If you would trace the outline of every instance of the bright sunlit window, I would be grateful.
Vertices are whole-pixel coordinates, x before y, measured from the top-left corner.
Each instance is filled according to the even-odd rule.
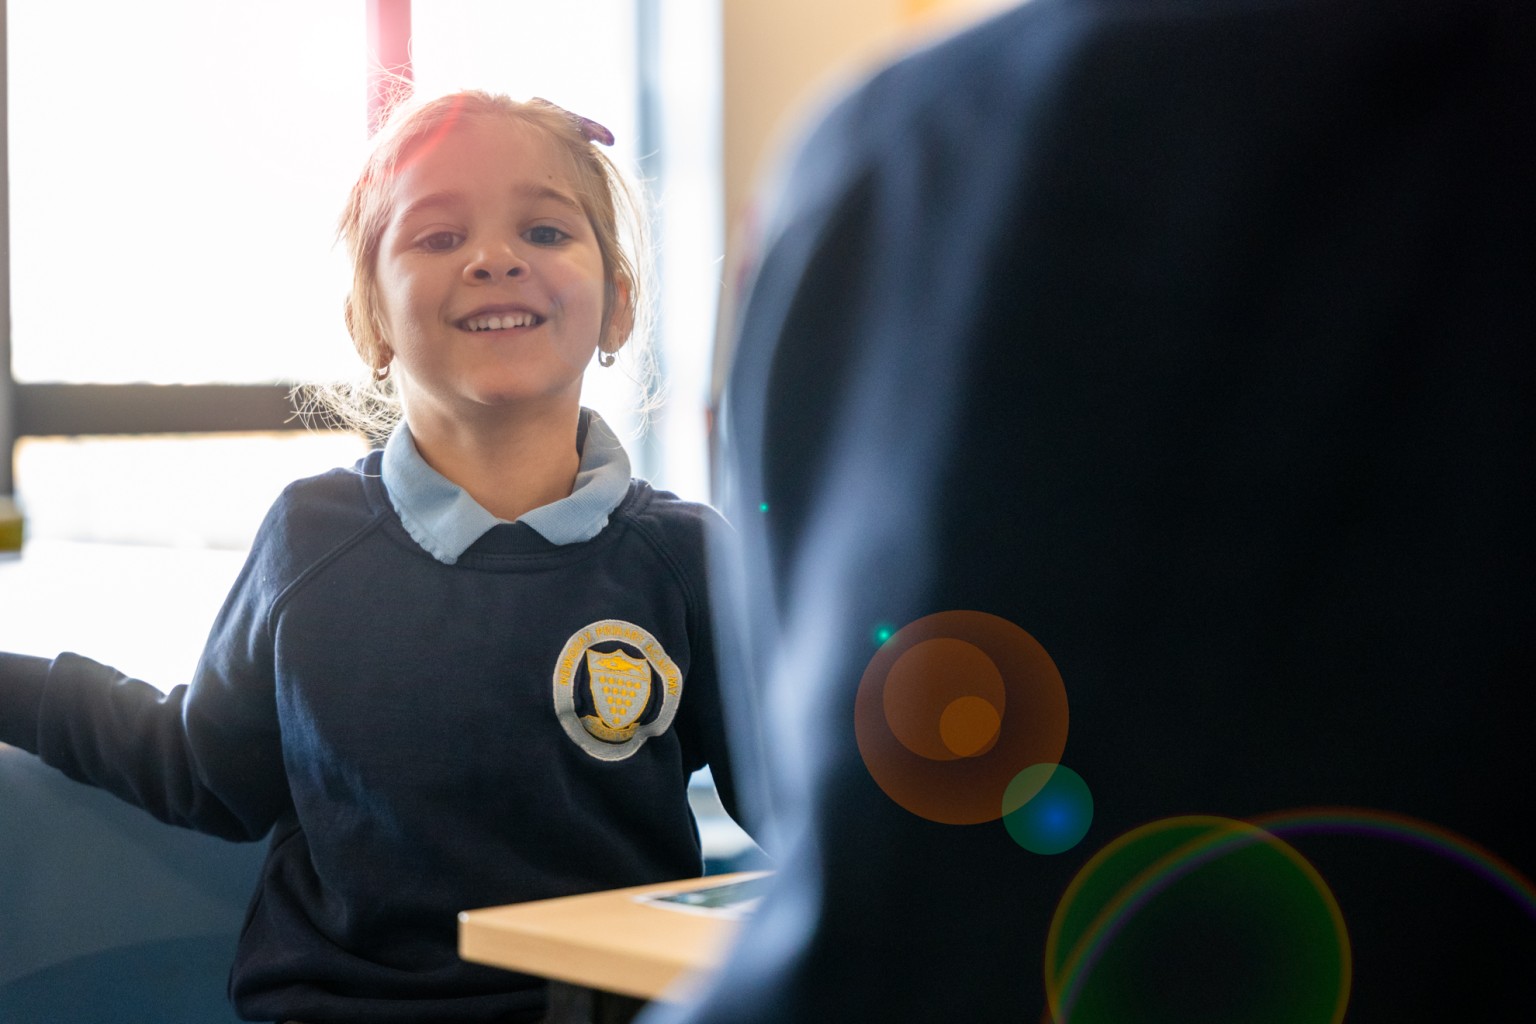
[[[362,372],[340,316],[351,270],[334,236],[336,217],[366,150],[368,58],[363,0],[270,0],[246,4],[161,0],[75,5],[43,0],[8,0],[13,375],[19,383],[245,383],[353,379]],[[679,0],[642,5],[621,0],[420,0],[412,5],[414,78],[423,95],[470,87],[549,99],[609,126],[619,139],[611,155],[647,178],[657,206],[659,338],[667,401],[643,437],[632,413],[640,398],[623,372],[592,370],[584,397],[628,439],[637,472],[690,497],[706,499],[703,410],[723,244],[718,180],[718,86],[715,0]],[[246,545],[281,482],[355,458],[352,438],[261,435],[252,437],[34,438],[17,445],[16,486],[31,537],[230,547]],[[661,54],[648,89],[657,121],[643,140],[639,34],[657,32]],[[98,510],[107,486],[118,514]]]
[[[339,314],[348,279],[343,253],[332,244],[336,214],[365,141],[362,4],[279,0],[257,4],[211,4],[201,0],[172,0],[80,6],[40,0],[8,0],[13,366],[18,381],[191,383],[269,381],[353,374],[350,346]]]

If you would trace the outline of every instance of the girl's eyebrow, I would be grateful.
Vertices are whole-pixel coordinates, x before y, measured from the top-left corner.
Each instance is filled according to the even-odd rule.
[[[546,199],[554,201],[568,207],[578,213],[584,213],[582,206],[577,200],[567,193],[549,186],[533,185],[519,185],[515,190],[516,193],[530,199]]]
[[[402,209],[395,219],[397,223],[401,223],[423,212],[460,205],[464,199],[463,193],[455,190],[446,190],[427,195],[412,202]]]
[[[426,195],[410,203],[399,212],[395,219],[397,223],[402,223],[423,212],[453,207],[461,204],[466,200],[463,192],[456,190],[445,190]],[[560,204],[579,214],[584,214],[584,210],[578,201],[567,193],[549,186],[528,184],[515,187],[514,194],[533,200],[549,200]]]

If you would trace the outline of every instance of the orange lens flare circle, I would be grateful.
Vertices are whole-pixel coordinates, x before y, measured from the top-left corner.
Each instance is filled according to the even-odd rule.
[[[958,757],[973,757],[988,752],[999,737],[1002,720],[1001,713],[997,706],[979,697],[967,695],[957,698],[945,707],[939,722],[939,734],[946,748]]]
[[[982,754],[993,745],[1006,703],[1006,687],[998,667],[986,653],[973,644],[953,638],[941,637],[917,642],[901,652],[886,673],[881,699],[886,724],[894,736],[910,751],[929,760],[945,761]],[[897,633],[887,644],[896,643]]]
[[[923,617],[898,630],[878,649],[862,675],[855,703],[855,734],[860,753],[873,779],[892,800],[914,814],[943,824],[978,824],[1001,818],[1006,790],[1017,774],[1030,765],[1058,763],[1065,746],[1068,724],[1068,705],[1062,677],[1045,649],[1028,633],[1004,618],[977,611],[947,611]]]

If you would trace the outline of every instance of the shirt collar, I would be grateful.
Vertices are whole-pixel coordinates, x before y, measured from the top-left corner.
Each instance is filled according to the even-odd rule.
[[[452,564],[488,530],[504,522],[482,507],[464,490],[429,466],[419,453],[403,420],[389,437],[383,453],[381,475],[389,499],[409,535],[434,558],[446,564]],[[577,441],[581,458],[571,495],[525,513],[519,519],[553,544],[563,545],[592,539],[606,526],[610,515],[627,493],[630,480],[630,462],[622,444],[596,412],[583,407]]]

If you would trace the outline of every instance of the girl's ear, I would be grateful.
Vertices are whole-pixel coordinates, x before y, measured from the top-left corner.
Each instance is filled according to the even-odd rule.
[[[359,312],[354,295],[349,294],[344,301],[344,318],[347,329],[361,358],[376,373],[382,367],[386,367],[393,358],[393,353],[382,337],[373,318]]]
[[[634,328],[635,314],[630,283],[627,278],[617,275],[611,287],[612,295],[608,322],[599,346],[602,351],[608,353],[616,353],[627,342]]]

